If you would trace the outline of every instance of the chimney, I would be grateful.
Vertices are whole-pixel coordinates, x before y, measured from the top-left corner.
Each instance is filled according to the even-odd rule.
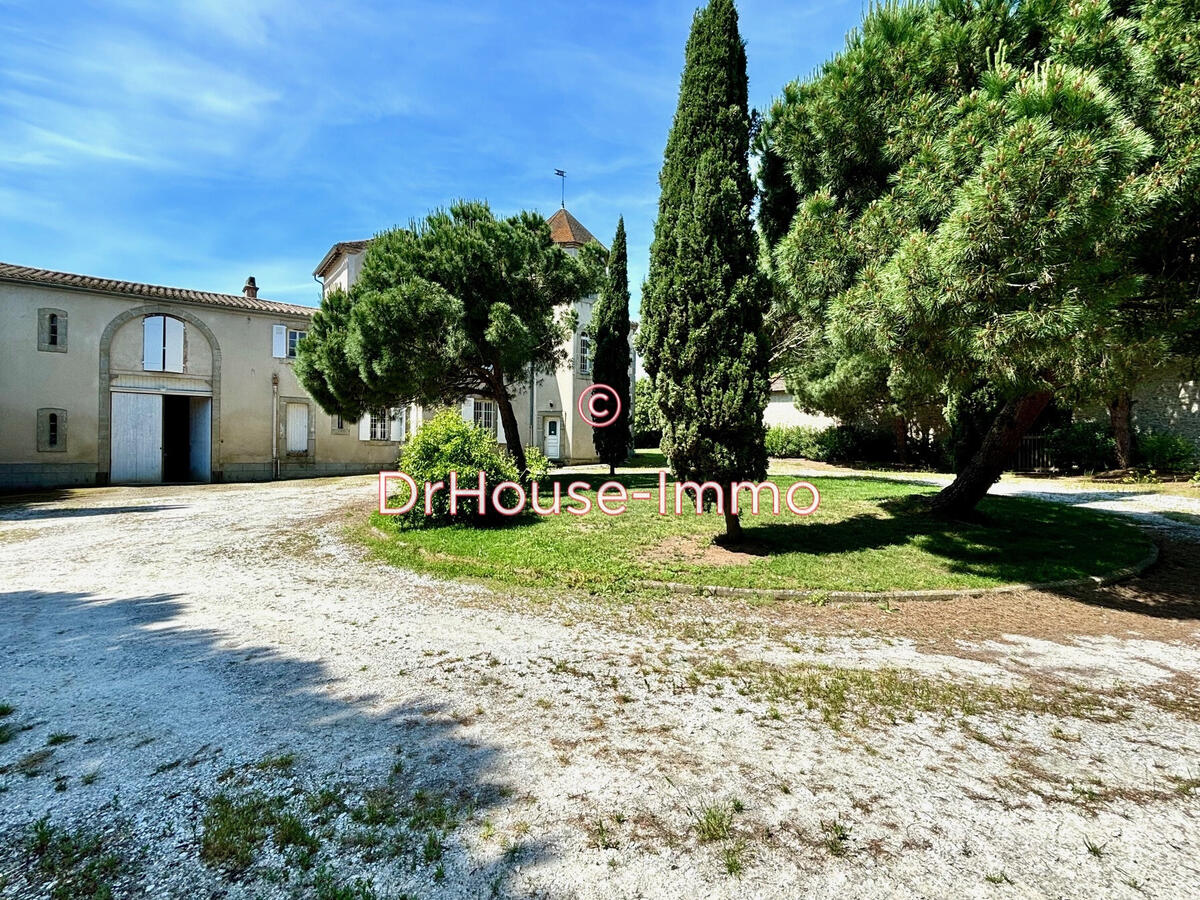
[[[258,294],[258,288],[254,276],[249,276],[243,288],[243,293],[246,298],[253,299],[257,298]]]

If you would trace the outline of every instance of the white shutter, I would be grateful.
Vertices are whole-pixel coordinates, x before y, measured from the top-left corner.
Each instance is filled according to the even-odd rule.
[[[504,428],[500,413],[499,404],[496,404],[496,439],[498,443],[502,444],[506,443],[506,437]]]
[[[272,356],[276,358],[286,358],[287,354],[287,325],[277,324],[273,326]]]
[[[461,414],[464,421],[469,424],[474,425],[474,398],[468,397],[463,401]]]
[[[163,371],[163,338],[164,316],[149,316],[144,319],[143,328],[143,367],[145,371]]]
[[[360,441],[366,441],[370,440],[370,413],[368,410],[360,419],[358,423],[358,436]]]
[[[390,411],[391,420],[389,427],[389,437],[391,441],[399,442],[404,440],[405,434],[406,411],[402,408],[395,408]]]
[[[168,317],[164,317],[164,358],[163,371],[183,373],[184,368],[183,364],[184,352],[184,325],[182,321]]]

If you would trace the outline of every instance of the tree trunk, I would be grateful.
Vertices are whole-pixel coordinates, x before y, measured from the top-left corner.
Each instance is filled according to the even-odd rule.
[[[504,428],[507,447],[516,464],[521,480],[527,480],[529,476],[527,460],[520,438],[517,421],[508,392],[502,388],[497,394],[496,399],[501,421]]]
[[[1110,424],[1115,443],[1118,468],[1132,468],[1133,462],[1131,412],[1132,401],[1129,391],[1121,391],[1112,400],[1109,406]]]
[[[609,473],[610,477],[615,476],[615,467],[614,465],[610,463],[610,471]]]
[[[721,543],[735,544],[743,540],[743,532],[740,519],[740,515],[734,512],[737,497],[736,492],[729,488],[727,492],[724,514],[726,531]]]
[[[909,460],[908,449],[908,423],[905,417],[901,416],[896,416],[893,420],[893,428],[896,444],[897,458],[899,463],[903,464],[907,464]]]
[[[986,434],[980,447],[952,483],[941,491],[933,500],[933,509],[940,514],[961,514],[971,512],[1000,476],[1017,449],[1023,436],[1029,431],[1052,398],[1051,392],[1041,391],[1005,403]]]
[[[726,532],[724,536],[726,542],[731,543],[736,543],[741,541],[743,537],[743,533],[739,515],[726,511],[725,518]]]

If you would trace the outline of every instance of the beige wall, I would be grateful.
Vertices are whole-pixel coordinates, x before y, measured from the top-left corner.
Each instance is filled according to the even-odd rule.
[[[773,390],[763,416],[765,427],[780,426],[800,426],[819,429],[824,429],[836,426],[837,420],[827,416],[804,412],[796,407],[793,395],[784,391]]]
[[[220,352],[218,444],[214,447],[213,469],[237,477],[261,476],[272,460],[272,377],[277,375],[280,404],[288,398],[309,404],[310,453],[288,459],[283,438],[282,408],[279,417],[279,452],[284,464],[293,463],[288,474],[304,474],[303,468],[389,467],[396,456],[397,443],[359,441],[357,423],[347,421],[344,433],[334,433],[332,420],[307,396],[295,377],[291,361],[272,357],[272,325],[281,324],[304,331],[308,316],[250,312],[201,304],[166,303],[140,298],[0,282],[0,466],[96,465],[101,458],[101,336],[121,314],[148,308],[198,320],[212,333]],[[135,314],[113,332],[108,357],[112,389],[212,391],[215,354],[202,328],[185,320],[185,373],[147,373],[142,370],[142,315]],[[37,409],[60,408],[67,410],[66,450],[49,452],[37,450]],[[53,308],[67,312],[67,352],[47,352],[38,349],[38,309]]]
[[[1187,373],[1173,373],[1154,376],[1133,390],[1132,421],[1139,430],[1160,433],[1173,433],[1186,437],[1200,447],[1200,382],[1187,377]],[[1106,408],[1098,404],[1090,404],[1077,412],[1076,419],[1108,423],[1109,416]]]

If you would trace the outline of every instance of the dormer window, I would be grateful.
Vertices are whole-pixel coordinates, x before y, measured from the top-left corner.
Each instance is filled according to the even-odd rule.
[[[145,371],[182,373],[184,369],[184,325],[182,321],[168,316],[155,315],[145,317],[143,325],[143,367]]]

